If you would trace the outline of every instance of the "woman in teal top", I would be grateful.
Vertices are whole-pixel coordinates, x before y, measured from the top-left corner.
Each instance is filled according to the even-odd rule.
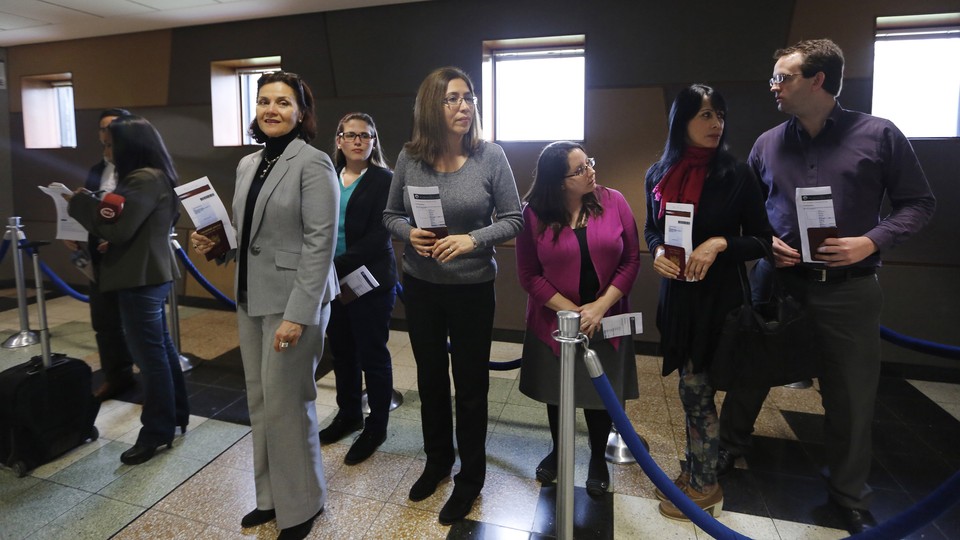
[[[332,353],[339,410],[331,424],[319,433],[321,443],[332,443],[361,428],[362,432],[345,456],[344,462],[349,465],[363,462],[384,442],[393,387],[391,358],[387,345],[390,320],[395,300],[396,265],[389,233],[383,224],[382,217],[393,176],[384,159],[374,120],[367,113],[348,113],[339,123],[335,137],[334,160],[340,182],[340,222],[334,262],[340,280],[364,266],[379,285],[354,299],[344,286],[341,295],[332,302],[331,318],[327,331]],[[365,377],[370,414],[364,423],[361,407],[362,381]]]

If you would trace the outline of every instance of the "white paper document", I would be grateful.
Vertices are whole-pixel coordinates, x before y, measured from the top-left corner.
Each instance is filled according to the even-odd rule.
[[[341,302],[345,304],[367,293],[380,285],[364,264],[355,270],[339,280],[341,291],[340,298]]]
[[[796,188],[795,201],[796,201],[801,248],[802,260],[807,263],[815,263],[822,264],[825,262],[815,259],[816,248],[827,238],[837,237],[836,218],[833,203],[831,189],[828,185],[824,187]]]
[[[665,209],[665,234],[664,243],[668,245],[683,248],[684,254],[684,264],[680,265],[682,271],[686,264],[693,250],[692,239],[692,233],[694,214],[694,205],[686,203],[673,203],[667,202]],[[692,278],[687,276],[686,281],[692,281]]]
[[[422,187],[407,186],[407,190],[415,223],[418,228],[434,232],[440,238],[446,236],[446,225],[443,213],[438,186]]]
[[[68,201],[62,197],[64,194],[72,196],[74,192],[61,183],[57,182],[53,182],[48,186],[38,186],[39,189],[48,195],[53,199],[55,205],[57,216],[57,227],[56,238],[62,240],[87,241],[89,234],[83,226],[68,214]]]
[[[219,255],[237,247],[236,233],[231,223],[227,210],[207,177],[203,177],[191,182],[175,187],[175,191],[198,233],[206,236],[218,244],[208,255],[209,260],[211,254]],[[221,246],[221,242],[227,243]]]
[[[601,325],[603,336],[605,339],[642,333],[642,313],[638,312],[628,313],[613,316],[605,317],[601,320]]]

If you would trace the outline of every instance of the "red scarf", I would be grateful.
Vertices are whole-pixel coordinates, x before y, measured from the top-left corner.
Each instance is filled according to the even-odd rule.
[[[705,148],[688,146],[685,150],[682,158],[669,169],[652,191],[655,200],[660,201],[659,218],[664,218],[666,203],[668,202],[693,204],[695,213],[698,205],[705,180],[710,170],[710,165],[717,152],[717,148]]]

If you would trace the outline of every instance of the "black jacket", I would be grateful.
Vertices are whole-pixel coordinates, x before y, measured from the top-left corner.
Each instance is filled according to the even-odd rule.
[[[383,212],[386,204],[393,173],[389,170],[370,165],[354,190],[347,204],[344,221],[346,251],[334,259],[337,275],[341,279],[364,264],[380,284],[376,291],[393,288],[397,282],[396,265],[390,234],[383,224]]]

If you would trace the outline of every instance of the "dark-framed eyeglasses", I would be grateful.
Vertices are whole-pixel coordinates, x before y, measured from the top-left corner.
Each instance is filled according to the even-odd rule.
[[[473,95],[466,95],[464,96],[452,96],[446,97],[442,100],[443,104],[449,107],[459,107],[462,103],[467,102],[468,106],[475,107],[477,103],[477,97]]]
[[[378,137],[376,135],[372,135],[366,132],[357,133],[353,132],[341,132],[337,135],[342,138],[348,142],[354,142],[358,137],[363,143],[367,143],[372,140],[374,140]]]
[[[595,166],[596,162],[595,158],[588,157],[585,164],[577,167],[572,174],[569,174],[563,177],[565,178],[574,177],[583,175],[587,172],[588,168],[591,170],[595,170]]]
[[[802,73],[788,74],[776,74],[768,81],[771,88],[776,85],[778,86],[791,79],[795,77],[802,76]]]

